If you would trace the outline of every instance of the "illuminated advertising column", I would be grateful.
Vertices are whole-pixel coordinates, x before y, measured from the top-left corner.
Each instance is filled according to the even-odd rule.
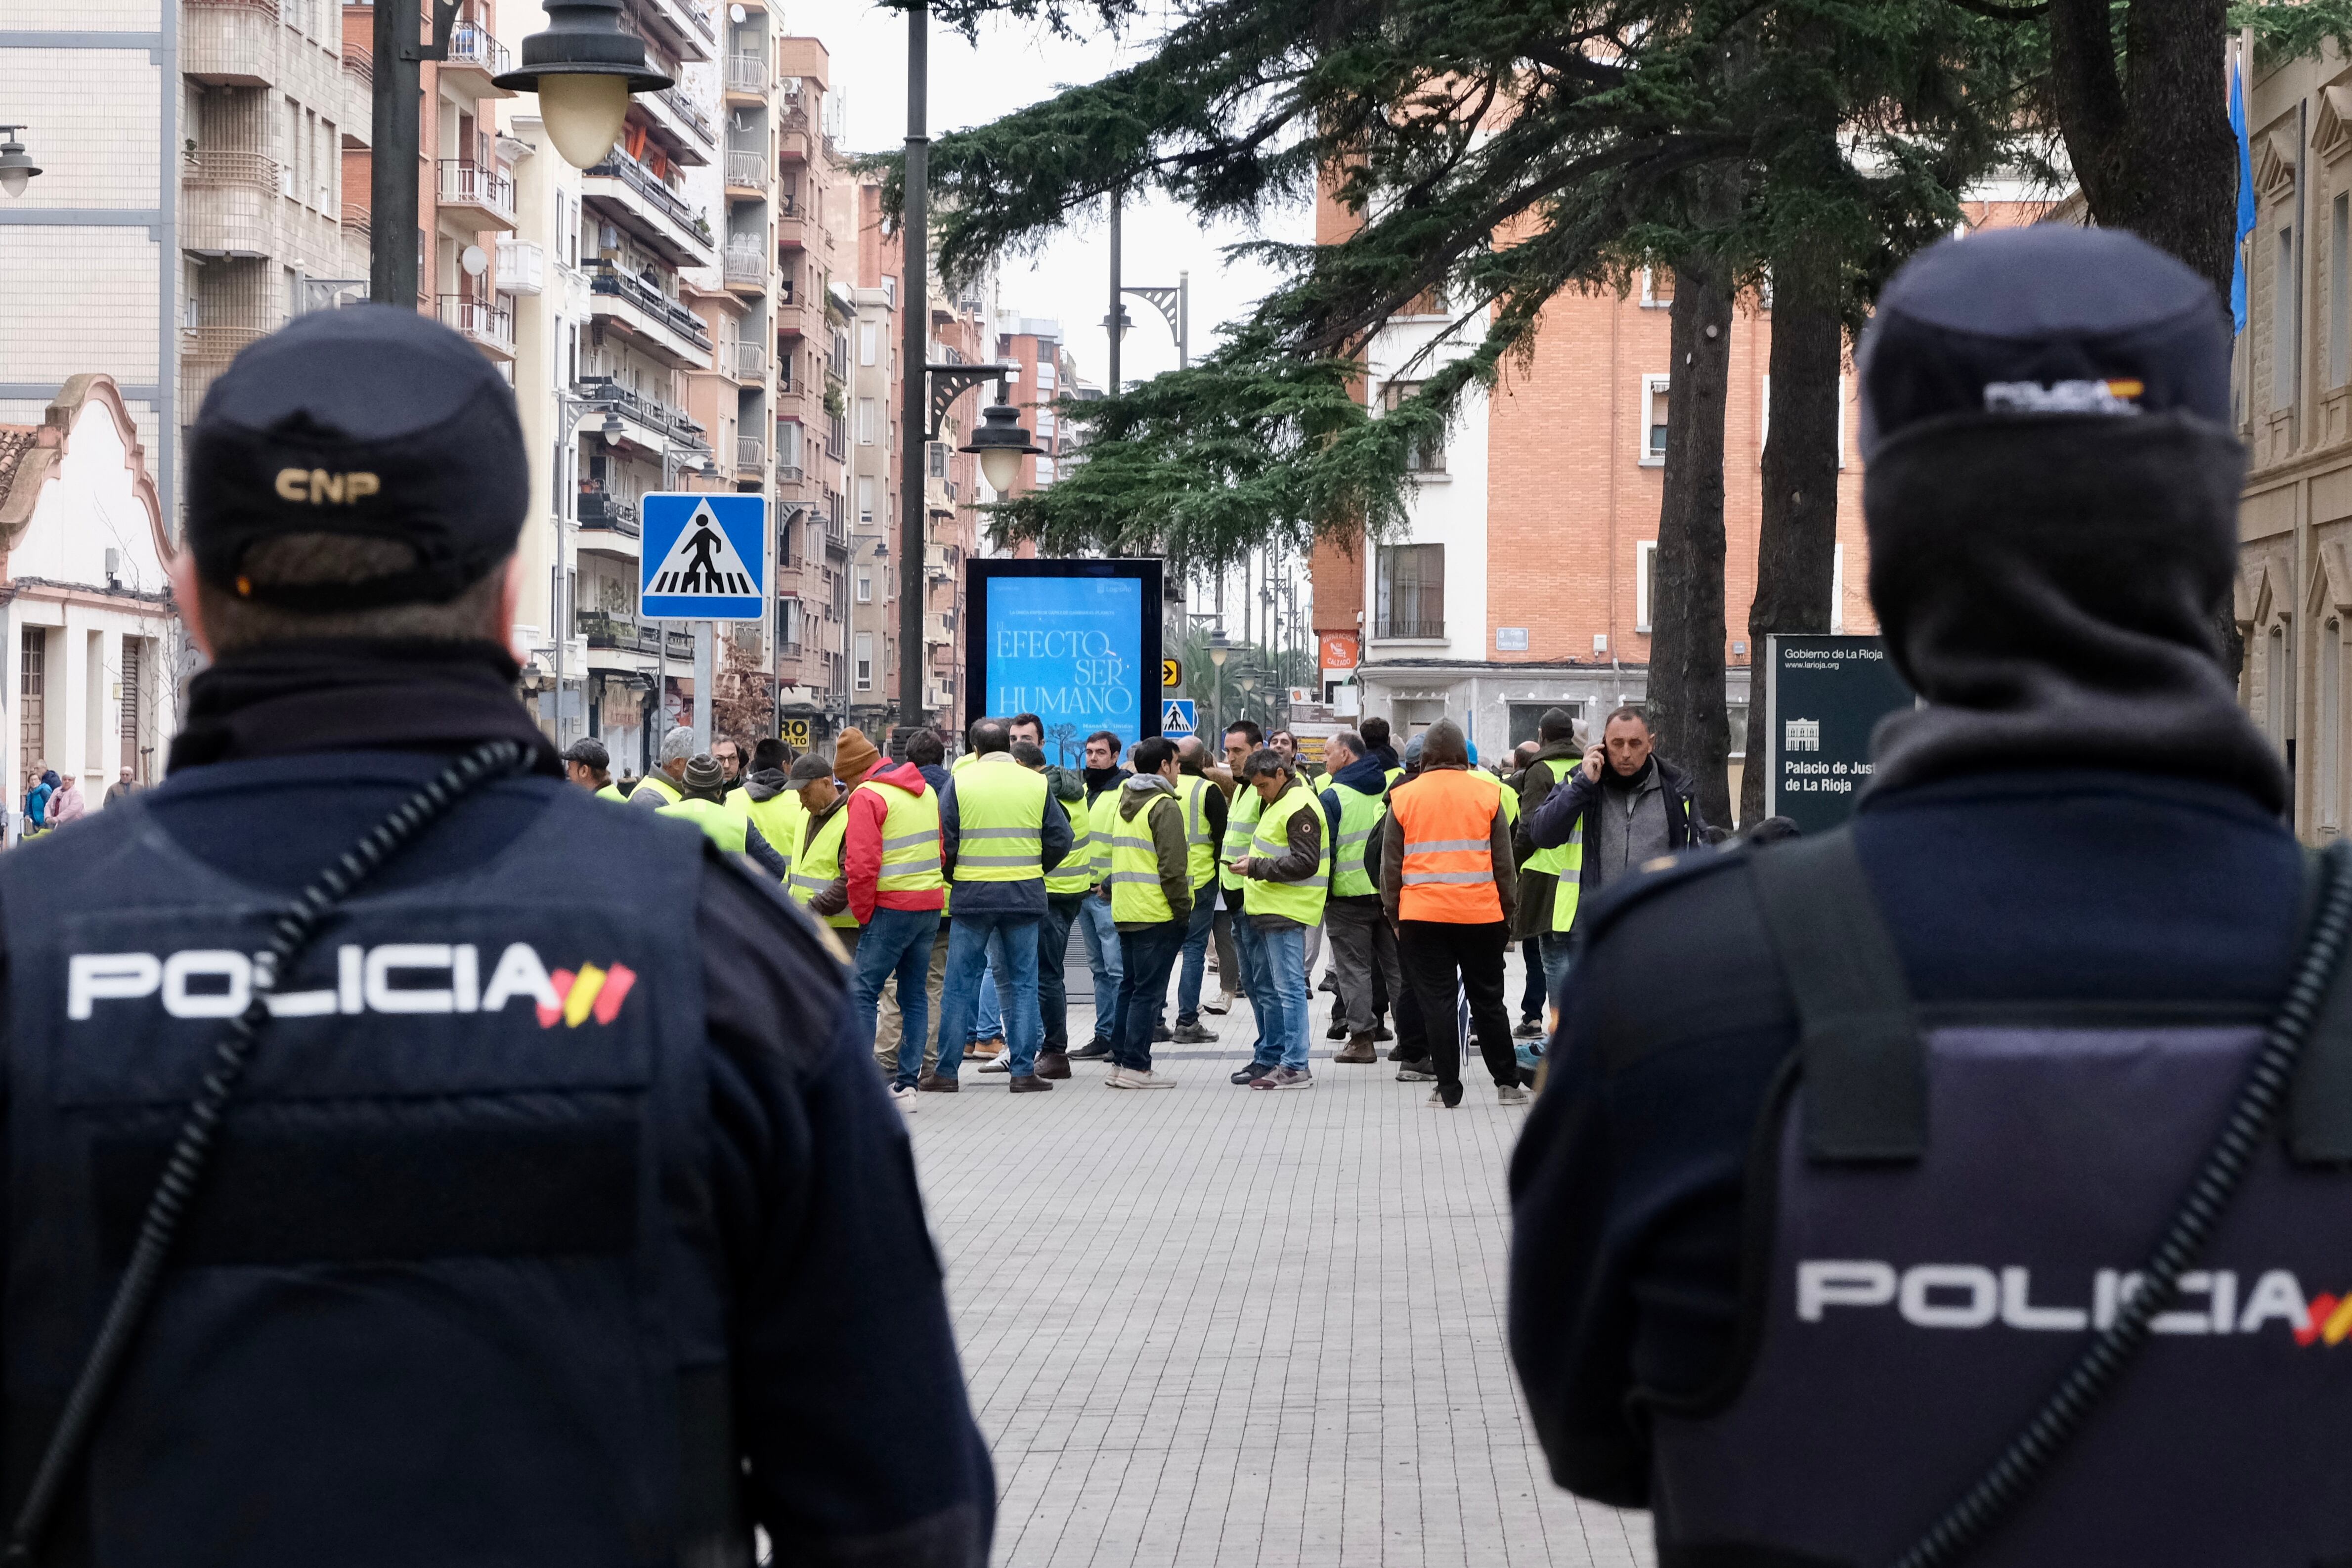
[[[1121,760],[1138,739],[1160,733],[1161,564],[1159,561],[973,560],[967,562],[967,628],[968,710],[975,717],[1035,713],[1043,721],[1046,761],[1073,768],[1082,765],[1085,737],[1106,731],[1118,736]]]

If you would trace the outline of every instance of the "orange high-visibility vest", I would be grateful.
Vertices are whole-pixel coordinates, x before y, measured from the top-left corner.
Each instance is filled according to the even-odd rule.
[[[1497,793],[1461,770],[1438,769],[1425,772],[1390,791],[1390,804],[1402,837],[1401,920],[1456,923],[1495,923],[1503,919],[1491,856],[1491,824],[1500,807]]]

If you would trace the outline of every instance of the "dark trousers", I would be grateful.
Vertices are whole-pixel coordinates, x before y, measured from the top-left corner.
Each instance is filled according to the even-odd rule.
[[[1546,999],[1544,967],[1539,941],[1534,938],[1522,940],[1520,946],[1526,972],[1519,1009],[1524,1019],[1541,1019]]]
[[[1043,1023],[1043,1051],[1067,1052],[1067,1004],[1065,963],[1071,926],[1089,893],[1078,891],[1047,894],[1047,911],[1039,925],[1038,994]]]
[[[1111,1038],[1113,1065],[1135,1070],[1150,1070],[1152,1034],[1159,1021],[1171,975],[1186,938],[1187,922],[1171,921],[1119,932],[1122,970]]]
[[[1339,998],[1334,1021],[1344,1020],[1352,1037],[1368,1037],[1377,1026],[1393,977],[1397,990],[1402,990],[1394,936],[1378,897],[1332,899],[1326,903],[1325,920]]]
[[[1481,1058],[1497,1087],[1519,1083],[1510,1016],[1504,1001],[1505,953],[1509,933],[1504,921],[1470,925],[1406,920],[1400,926],[1400,959],[1406,984],[1413,993],[1431,1048],[1439,1087],[1455,1096],[1461,1089],[1461,1046],[1456,994],[1466,994]]]

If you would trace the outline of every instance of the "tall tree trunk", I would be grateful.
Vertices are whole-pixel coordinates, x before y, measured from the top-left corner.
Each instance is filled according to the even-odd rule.
[[[1730,269],[1721,257],[1696,249],[1677,258],[1671,319],[1671,377],[1662,503],[1652,589],[1653,632],[1646,701],[1663,753],[1695,775],[1699,808],[1712,824],[1729,822],[1727,717],[1725,692],[1724,476],[1725,416],[1732,299]]]
[[[1764,815],[1769,745],[1764,683],[1768,637],[1776,633],[1822,633],[1830,630],[1834,563],[1843,331],[1841,312],[1843,268],[1836,247],[1824,242],[1793,244],[1773,260],[1768,439],[1762,457],[1762,500],[1756,591],[1748,623],[1751,673],[1740,803],[1742,824],[1757,822]]]

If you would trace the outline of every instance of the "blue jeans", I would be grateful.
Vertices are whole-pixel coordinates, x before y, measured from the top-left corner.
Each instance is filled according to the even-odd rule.
[[[1546,994],[1556,1005],[1572,966],[1572,932],[1545,932],[1538,938]]]
[[[1070,928],[1088,893],[1047,893],[1048,912],[1039,923],[1038,961],[1038,991],[1043,1034],[1041,1050],[1066,1053],[1068,1047],[1066,987],[1065,978],[1066,955]]]
[[[941,918],[938,910],[903,910],[877,907],[860,938],[856,956],[854,1000],[867,1039],[873,1038],[879,999],[886,981],[896,978],[895,994],[902,1017],[901,1051],[896,1082],[911,1085],[918,1076],[930,1020],[926,984],[930,949]],[[942,1051],[942,1067],[949,1054]]]
[[[1267,990],[1263,938],[1251,917],[1237,908],[1232,911],[1231,927],[1239,963],[1237,990],[1250,1004],[1256,1031],[1253,1046],[1254,1061],[1272,1066],[1281,1052],[1280,1037],[1269,1034],[1269,1004],[1264,1000]]]
[[[952,922],[942,994],[941,1049],[936,1072],[943,1079],[956,1078],[961,1052],[946,1047],[948,1042],[964,1040],[970,1030],[983,972],[990,963],[1004,977],[1009,1005],[1006,1015],[1009,1071],[1014,1078],[1032,1075],[1042,1029],[1037,999],[1038,928],[1041,917],[1034,914],[982,913],[957,916]]]
[[[1077,918],[1088,955],[1094,987],[1095,1036],[1108,1041],[1109,1022],[1115,1010],[1122,973],[1121,949],[1109,901],[1089,894],[1081,906]]]
[[[1193,890],[1193,907],[1181,946],[1182,964],[1178,989],[1178,1025],[1197,1025],[1200,995],[1203,980],[1208,942],[1216,913],[1217,893],[1216,879],[1213,875],[1209,881]]]
[[[1172,921],[1119,933],[1123,968],[1111,1036],[1114,1066],[1145,1071],[1150,1070],[1152,1037],[1160,1017],[1169,978],[1185,939],[1187,926]]]
[[[970,1041],[974,1044],[1003,1037],[1004,1033],[993,966],[982,975],[973,1025],[970,1032]]]
[[[1252,995],[1253,1006],[1265,1017],[1265,1037],[1258,1060],[1273,1059],[1270,1053],[1278,1053],[1278,1066],[1298,1069],[1307,1068],[1309,1043],[1309,997],[1306,963],[1306,929],[1296,927],[1256,933],[1262,957],[1263,1003],[1258,994]]]

